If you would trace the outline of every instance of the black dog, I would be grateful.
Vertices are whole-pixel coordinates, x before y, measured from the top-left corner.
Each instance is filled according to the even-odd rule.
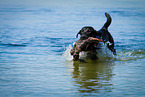
[[[114,42],[113,38],[110,33],[109,34],[108,28],[111,23],[112,20],[111,19],[110,15],[106,13],[105,14],[106,18],[107,16],[107,20],[103,27],[98,31],[96,31],[93,27],[87,26],[83,27],[77,34],[76,36],[77,38],[79,33],[80,35],[81,36],[79,40],[76,41],[73,47],[70,52],[71,54],[72,56],[73,54],[73,59],[74,61],[79,60],[79,53],[83,51],[89,51],[90,53],[93,52],[92,56],[91,54],[91,59],[97,59],[96,52],[96,51],[100,46],[99,41],[106,43],[107,41],[107,46],[111,51],[112,52],[114,53],[112,54],[116,54],[116,52],[114,48]]]

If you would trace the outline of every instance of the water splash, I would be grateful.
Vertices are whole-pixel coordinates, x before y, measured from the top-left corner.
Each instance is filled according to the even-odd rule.
[[[66,48],[66,49],[62,56],[68,61],[72,61],[73,60],[73,56],[71,56],[70,51],[72,48],[71,44],[70,46],[69,44]]]
[[[102,49],[97,50],[97,54],[96,52],[98,59],[97,61],[101,61],[112,60],[114,59],[114,55],[112,53],[106,46],[105,44],[102,48]],[[72,61],[73,59],[73,57],[70,53],[71,48],[72,50],[72,46],[70,45],[69,44],[66,48],[65,52],[63,53],[63,57],[68,61]],[[87,59],[88,55],[87,52],[80,52],[80,59],[88,60],[88,57]]]
[[[140,59],[145,58],[145,51],[144,49],[140,50],[136,49],[130,50],[123,50],[123,49],[119,51],[117,51],[117,55],[113,55],[111,51],[105,46],[107,45],[105,45],[102,47],[103,48],[97,51],[98,60],[96,61],[100,62],[113,61],[127,61]],[[73,56],[71,56],[70,51],[72,48],[71,44],[70,46],[69,44],[66,48],[66,50],[63,54],[63,56],[67,61],[71,61],[73,60]],[[83,59],[87,59],[86,56],[87,58],[87,53],[85,52],[81,52],[80,54],[80,58]]]
[[[117,59],[115,60],[122,61],[127,61],[140,59],[145,58],[145,50],[141,49],[143,50],[134,49],[132,50],[126,50],[118,51],[117,54],[118,54],[115,58]]]

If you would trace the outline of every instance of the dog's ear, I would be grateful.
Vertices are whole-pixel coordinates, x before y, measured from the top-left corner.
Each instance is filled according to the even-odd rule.
[[[81,34],[81,30],[77,33],[76,38],[78,38],[78,34]]]

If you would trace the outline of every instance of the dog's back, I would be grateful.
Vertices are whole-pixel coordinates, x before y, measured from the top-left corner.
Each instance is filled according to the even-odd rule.
[[[107,21],[106,22],[103,26],[98,32],[102,33],[100,35],[100,36],[103,40],[104,42],[108,42],[107,45],[109,49],[114,53],[112,54],[116,54],[116,52],[114,48],[114,40],[111,34],[109,33],[108,28],[110,25],[112,20],[110,15],[107,13],[105,13],[106,18],[107,16]]]

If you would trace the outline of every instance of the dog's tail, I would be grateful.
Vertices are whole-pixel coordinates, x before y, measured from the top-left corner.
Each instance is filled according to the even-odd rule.
[[[110,25],[112,20],[110,15],[107,13],[105,13],[106,18],[107,16],[107,21],[106,22],[102,28],[103,30],[103,28],[108,29],[109,25]]]

